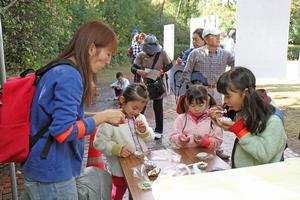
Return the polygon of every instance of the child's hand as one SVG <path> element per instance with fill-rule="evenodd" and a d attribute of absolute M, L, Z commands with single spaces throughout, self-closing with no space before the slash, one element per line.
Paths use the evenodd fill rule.
<path fill-rule="evenodd" d="M 136 120 L 135 123 L 135 125 L 137 129 L 140 133 L 144 133 L 146 131 L 146 127 L 145 123 L 141 120 Z"/>
<path fill-rule="evenodd" d="M 124 145 L 121 151 L 120 156 L 125 158 L 126 157 L 130 156 L 132 153 L 129 148 L 125 145 L 125 147 Z"/>
<path fill-rule="evenodd" d="M 120 86 L 116 86 L 115 89 L 120 90 L 121 90 L 121 87 Z"/>
<path fill-rule="evenodd" d="M 221 120 L 221 118 L 217 118 L 213 120 L 214 123 L 221 128 L 225 130 L 227 130 L 236 122 L 229 120 L 231 121 L 225 120 Z"/>
<path fill-rule="evenodd" d="M 198 134 L 194 134 L 193 137 L 195 143 L 199 144 L 203 138 L 204 137 Z"/>
<path fill-rule="evenodd" d="M 210 145 L 210 140 L 209 135 L 205 134 L 205 135 L 194 134 L 194 142 L 198 145 L 202 147 L 209 147 Z"/>
<path fill-rule="evenodd" d="M 176 61 L 176 64 L 180 65 L 183 64 L 182 59 L 178 57 Z"/>
<path fill-rule="evenodd" d="M 219 106 L 215 106 L 215 107 L 210 108 L 207 112 L 211 119 L 214 120 L 217 118 L 222 117 L 224 113 L 224 112 L 223 108 Z"/>
<path fill-rule="evenodd" d="M 184 134 L 180 134 L 179 137 L 179 142 L 184 145 L 188 143 L 190 141 L 190 137 L 187 136 L 189 135 Z"/>

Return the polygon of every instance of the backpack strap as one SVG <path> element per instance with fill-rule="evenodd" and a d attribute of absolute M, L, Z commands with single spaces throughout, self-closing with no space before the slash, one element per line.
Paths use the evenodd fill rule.
<path fill-rule="evenodd" d="M 64 58 L 65 59 L 60 59 L 56 61 L 51 62 L 45 66 L 37 70 L 35 74 L 36 74 L 36 80 L 34 81 L 34 85 L 36 86 L 43 75 L 51 69 L 59 65 L 65 64 L 70 66 L 74 68 L 79 71 L 79 70 L 76 66 L 71 60 Z"/>
<path fill-rule="evenodd" d="M 30 151 L 35 144 L 36 144 L 39 139 L 43 137 L 46 132 L 48 131 L 50 124 L 49 122 L 47 125 L 43 127 L 39 132 L 38 130 L 38 133 L 33 136 L 30 136 Z M 44 147 L 40 155 L 41 159 L 46 159 L 51 146 L 53 143 L 53 137 L 52 137 L 49 135 L 46 142 Z"/>
<path fill-rule="evenodd" d="M 161 52 L 157 52 L 159 53 L 156 53 L 154 60 L 152 64 L 151 69 L 154 69 L 154 67 L 157 62 Z"/>
<path fill-rule="evenodd" d="M 62 60 L 55 61 L 50 63 L 36 71 L 36 78 L 34 82 L 34 84 L 36 87 L 38 83 L 41 78 L 46 72 L 55 67 L 62 64 L 66 64 L 74 68 L 79 71 L 79 70 L 75 65 L 73 62 L 68 59 L 60 59 Z M 30 136 L 30 149 L 36 144 L 39 139 L 43 137 L 48 130 L 51 123 L 50 121 L 49 123 L 45 125 L 42 129 L 38 131 L 38 133 L 33 136 Z M 40 155 L 41 160 L 42 159 L 46 159 L 50 149 L 54 141 L 54 139 L 49 133 L 49 135 L 45 144 Z"/>

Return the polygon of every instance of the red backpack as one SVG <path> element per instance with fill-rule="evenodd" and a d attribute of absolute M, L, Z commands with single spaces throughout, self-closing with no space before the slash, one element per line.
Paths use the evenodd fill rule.
<path fill-rule="evenodd" d="M 54 63 L 52 63 L 45 67 L 35 72 L 33 69 L 22 72 L 19 77 L 10 78 L 4 83 L 0 93 L 0 159 L 0 163 L 15 162 L 22 162 L 26 161 L 30 148 L 47 132 L 49 124 L 47 125 L 34 136 L 30 138 L 30 118 L 31 106 L 36 86 L 42 75 L 52 68 L 60 64 L 67 64 L 73 66 L 71 62 L 65 59 Z"/>

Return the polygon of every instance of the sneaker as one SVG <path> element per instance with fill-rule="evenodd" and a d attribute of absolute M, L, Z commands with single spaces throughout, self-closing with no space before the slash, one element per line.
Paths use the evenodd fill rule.
<path fill-rule="evenodd" d="M 119 99 L 119 97 L 114 97 L 113 101 L 114 100 L 115 101 Z"/>
<path fill-rule="evenodd" d="M 158 140 L 162 138 L 162 133 L 154 132 L 155 137 L 153 138 L 156 140 Z"/>

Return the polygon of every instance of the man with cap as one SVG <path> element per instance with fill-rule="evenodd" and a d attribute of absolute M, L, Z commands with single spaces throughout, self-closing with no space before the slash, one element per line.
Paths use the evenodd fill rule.
<path fill-rule="evenodd" d="M 204 85 L 207 87 L 208 91 L 215 99 L 218 104 L 222 105 L 222 99 L 221 94 L 218 93 L 216 89 L 216 83 L 221 74 L 225 72 L 227 66 L 234 67 L 234 56 L 229 52 L 225 50 L 220 47 L 220 36 L 221 32 L 214 27 L 208 27 L 204 29 L 202 36 L 207 44 L 199 48 L 193 50 L 190 54 L 183 72 L 183 77 L 186 82 L 189 83 L 191 82 L 191 76 L 193 72 L 198 71 L 202 73 L 207 79 L 207 85 Z"/>
<path fill-rule="evenodd" d="M 213 27 L 206 27 L 203 32 L 202 35 L 206 44 L 199 48 L 193 50 L 190 54 L 183 72 L 183 77 L 186 82 L 190 84 L 193 72 L 198 71 L 202 73 L 207 79 L 207 83 L 202 84 L 207 87 L 208 92 L 212 95 L 215 100 L 217 104 L 222 105 L 223 101 L 222 100 L 222 95 L 217 92 L 216 85 L 218 78 L 226 71 L 226 67 L 229 66 L 232 68 L 234 67 L 234 56 L 229 52 L 225 50 L 220 47 L 220 36 L 221 32 L 217 28 Z M 226 155 L 222 154 L 221 150 L 216 152 L 221 158 L 225 159 L 230 158 Z"/>
<path fill-rule="evenodd" d="M 157 39 L 154 35 L 149 34 L 146 37 L 142 46 L 142 51 L 137 56 L 131 69 L 132 73 L 140 75 L 143 79 L 146 85 L 151 81 L 147 76 L 146 68 L 152 69 L 160 71 L 162 75 L 169 70 L 173 66 L 172 61 L 167 54 L 162 48 Z M 156 125 L 155 132 L 155 139 L 159 139 L 162 137 L 163 129 L 163 94 L 160 97 L 153 99 L 153 107 L 155 115 L 155 121 Z"/>

